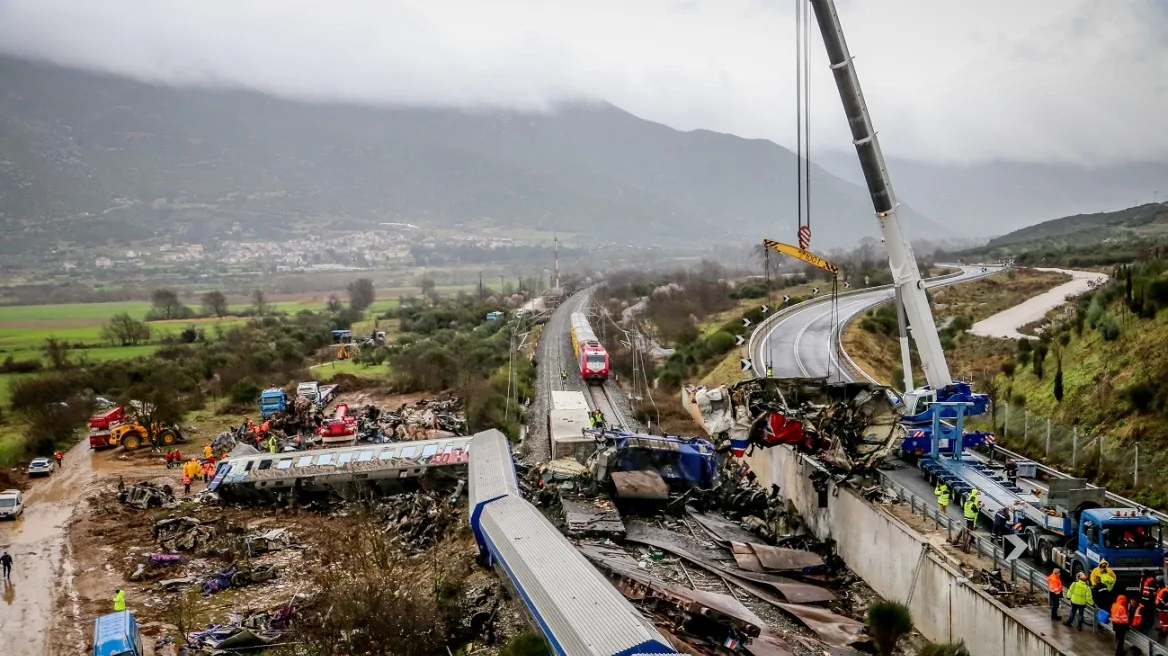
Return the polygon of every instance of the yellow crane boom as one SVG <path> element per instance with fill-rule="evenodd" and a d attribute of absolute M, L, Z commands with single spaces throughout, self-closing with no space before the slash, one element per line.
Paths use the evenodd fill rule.
<path fill-rule="evenodd" d="M 839 267 L 832 263 L 808 251 L 804 250 L 792 245 L 783 243 L 768 239 L 764 239 L 763 243 L 765 247 L 781 253 L 789 255 L 830 273 L 834 276 L 838 276 L 840 272 Z"/>

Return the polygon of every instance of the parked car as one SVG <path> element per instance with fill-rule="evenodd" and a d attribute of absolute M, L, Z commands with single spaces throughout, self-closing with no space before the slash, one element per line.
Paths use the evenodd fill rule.
<path fill-rule="evenodd" d="M 52 459 L 44 457 L 37 457 L 31 461 L 27 469 L 27 473 L 29 477 L 38 476 L 46 476 L 52 474 L 55 466 Z"/>
<path fill-rule="evenodd" d="M 14 489 L 10 489 L 0 492 L 0 519 L 16 519 L 23 511 L 23 494 L 18 490 Z"/>

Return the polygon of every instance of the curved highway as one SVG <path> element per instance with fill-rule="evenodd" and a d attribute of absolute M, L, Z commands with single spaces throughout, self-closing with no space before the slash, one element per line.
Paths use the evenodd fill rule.
<path fill-rule="evenodd" d="M 892 299 L 894 295 L 892 288 L 880 288 L 839 298 L 834 305 L 828 295 L 821 301 L 794 309 L 760 326 L 753 342 L 752 362 L 756 375 L 763 375 L 767 361 L 772 363 L 774 377 L 827 377 L 852 381 L 854 377 L 846 365 L 841 366 L 837 352 L 840 331 L 853 317 L 874 306 Z M 984 277 L 1001 271 L 1002 267 L 963 266 L 959 275 L 933 278 L 926 281 L 928 288 L 957 284 Z"/>

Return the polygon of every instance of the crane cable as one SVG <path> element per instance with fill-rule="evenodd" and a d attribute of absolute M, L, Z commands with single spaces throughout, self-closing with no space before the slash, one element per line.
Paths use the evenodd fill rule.
<path fill-rule="evenodd" d="M 809 38 L 810 22 L 810 10 L 807 0 L 795 0 L 795 47 L 796 51 L 795 78 L 796 112 L 796 142 L 797 168 L 796 172 L 797 202 L 797 220 L 799 229 L 805 226 L 810 234 L 811 222 L 810 166 Z M 797 236 L 797 242 L 805 251 L 810 248 L 809 239 L 806 244 Z"/>
<path fill-rule="evenodd" d="M 797 216 L 799 229 L 807 226 L 808 238 L 805 245 L 803 238 L 798 239 L 799 246 L 805 250 L 810 248 L 811 208 L 810 117 L 810 77 L 809 54 L 810 17 L 811 11 L 808 0 L 795 0 L 795 37 L 796 59 L 795 79 L 796 93 Z M 836 335 L 840 320 L 838 298 L 839 277 L 837 273 L 832 279 L 831 331 L 829 335 L 829 352 L 834 349 L 835 358 L 828 357 L 828 377 L 832 374 L 832 362 L 836 373 L 842 381 L 842 334 Z"/>

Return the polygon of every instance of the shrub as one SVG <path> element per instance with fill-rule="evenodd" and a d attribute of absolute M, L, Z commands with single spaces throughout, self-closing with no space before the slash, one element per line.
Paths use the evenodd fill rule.
<path fill-rule="evenodd" d="M 1005 360 L 1001 365 L 1001 371 L 1008 377 L 1013 377 L 1015 373 L 1017 365 L 1016 361 L 1010 360 Z"/>
<path fill-rule="evenodd" d="M 528 631 L 513 638 L 500 652 L 500 656 L 550 656 L 550 652 L 544 639 L 540 634 L 532 631 Z"/>
<path fill-rule="evenodd" d="M 1132 406 L 1137 412 L 1146 412 L 1151 406 L 1156 394 L 1156 387 L 1150 383 L 1145 381 L 1135 383 L 1131 385 L 1125 390 L 1124 395 Z"/>
<path fill-rule="evenodd" d="M 235 382 L 231 388 L 231 397 L 233 402 L 243 404 L 254 402 L 259 397 L 261 390 L 259 384 L 249 377 L 245 377 Z"/>
<path fill-rule="evenodd" d="M 918 656 L 971 656 L 963 641 L 958 643 L 930 643 L 926 645 L 918 652 Z"/>
<path fill-rule="evenodd" d="M 32 373 L 42 370 L 42 365 L 39 360 L 15 360 L 12 355 L 8 355 L 0 366 L 0 373 Z"/>
<path fill-rule="evenodd" d="M 884 656 L 892 656 L 898 642 L 913 629 L 913 621 L 911 612 L 906 605 L 898 602 L 887 601 L 874 604 L 869 608 L 867 615 L 867 625 L 875 643 L 878 652 Z"/>
<path fill-rule="evenodd" d="M 719 330 L 706 339 L 706 347 L 712 352 L 716 354 L 725 354 L 734 348 L 736 340 L 734 335 L 725 331 Z"/>
<path fill-rule="evenodd" d="M 1109 314 L 1103 316 L 1098 322 L 1096 326 L 1105 341 L 1115 341 L 1120 335 L 1121 331 L 1119 326 L 1113 317 Z"/>

